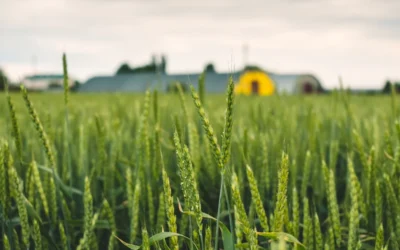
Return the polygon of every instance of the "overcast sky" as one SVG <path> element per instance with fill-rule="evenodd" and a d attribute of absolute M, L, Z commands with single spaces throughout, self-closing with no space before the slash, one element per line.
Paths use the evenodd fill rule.
<path fill-rule="evenodd" d="M 217 72 L 243 68 L 243 44 L 248 44 L 248 63 L 259 65 L 270 71 L 285 73 L 314 73 L 322 82 L 323 86 L 330 88 L 338 86 L 338 77 L 342 76 L 344 84 L 356 88 L 381 88 L 386 79 L 400 79 L 400 0 L 275 0 L 225 0 L 221 1 L 209 0 L 88 0 L 0 0 L 0 67 L 15 81 L 30 73 L 62 73 L 61 56 L 63 51 L 67 52 L 70 74 L 82 81 L 96 75 L 113 74 L 121 63 L 126 61 L 133 66 L 149 62 L 151 55 L 164 53 L 168 59 L 167 72 L 172 73 L 200 72 L 207 62 L 214 62 Z"/>

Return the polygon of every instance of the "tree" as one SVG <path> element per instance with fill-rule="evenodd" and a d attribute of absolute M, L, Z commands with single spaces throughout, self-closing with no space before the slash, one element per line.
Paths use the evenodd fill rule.
<path fill-rule="evenodd" d="M 400 92 L 400 83 L 398 82 L 392 82 L 388 80 L 387 80 L 384 87 L 382 92 L 385 93 L 391 93 L 392 89 L 392 84 L 394 89 L 394 90 L 396 93 Z"/>
<path fill-rule="evenodd" d="M 386 93 L 391 93 L 392 89 L 392 85 L 394 85 L 395 89 L 396 87 L 395 83 L 393 83 L 389 80 L 387 80 L 384 87 L 383 92 Z"/>
<path fill-rule="evenodd" d="M 72 87 L 71 86 L 71 91 L 74 92 L 78 91 L 81 84 L 79 81 L 74 81 L 74 83 Z"/>
<path fill-rule="evenodd" d="M 122 74 L 124 74 L 131 73 L 131 69 L 129 65 L 127 63 L 123 63 L 118 69 L 116 73 L 117 75 Z"/>
<path fill-rule="evenodd" d="M 133 68 L 130 67 L 127 63 L 123 63 L 118 69 L 116 73 L 116 75 L 124 74 L 143 73 L 157 73 L 157 70 L 159 70 L 161 65 L 161 72 L 164 68 L 164 72 L 165 70 L 166 61 L 164 57 L 164 62 L 163 61 L 159 64 L 157 64 L 157 61 L 155 56 L 153 55 L 149 64 L 147 64 Z"/>
<path fill-rule="evenodd" d="M 162 55 L 161 57 L 160 68 L 160 72 L 162 73 L 166 73 L 166 70 L 167 60 L 165 56 L 166 55 Z"/>
<path fill-rule="evenodd" d="M 244 69 L 244 71 L 262 71 L 264 70 L 260 67 L 256 65 L 246 65 Z"/>
<path fill-rule="evenodd" d="M 156 55 L 153 54 L 151 59 L 151 63 L 149 64 L 153 65 L 157 65 L 157 59 Z"/>
<path fill-rule="evenodd" d="M 5 85 L 8 80 L 8 79 L 4 72 L 0 69 L 0 90 L 4 90 L 5 89 Z"/>
<path fill-rule="evenodd" d="M 213 63 L 208 63 L 205 68 L 205 72 L 210 72 L 215 73 L 216 72 L 215 67 Z"/>

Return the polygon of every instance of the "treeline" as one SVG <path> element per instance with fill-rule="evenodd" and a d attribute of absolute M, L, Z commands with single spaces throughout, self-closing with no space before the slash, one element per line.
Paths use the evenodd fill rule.
<path fill-rule="evenodd" d="M 165 56 L 163 54 L 160 58 L 160 60 L 157 60 L 157 57 L 153 55 L 150 63 L 140 66 L 131 68 L 127 63 L 123 63 L 118 69 L 116 72 L 116 75 L 126 74 L 141 73 L 166 73 L 167 60 Z"/>
<path fill-rule="evenodd" d="M 115 74 L 118 75 L 124 74 L 145 73 L 159 73 L 166 74 L 167 63 L 167 59 L 165 55 L 161 55 L 158 59 L 157 56 L 153 55 L 150 62 L 147 64 L 141 65 L 136 67 L 132 67 L 127 63 L 126 62 L 120 65 Z M 204 69 L 205 72 L 209 72 L 216 73 L 215 67 L 213 63 L 207 63 Z"/>
<path fill-rule="evenodd" d="M 123 63 L 117 70 L 115 74 L 118 75 L 125 74 L 148 73 L 157 73 L 166 74 L 167 60 L 165 56 L 161 55 L 159 58 L 152 56 L 150 63 L 136 67 L 132 67 L 127 64 L 129 63 Z M 349 89 L 350 92 L 355 93 L 371 95 L 380 94 L 387 94 L 392 92 L 392 84 L 396 93 L 400 93 L 400 82 L 396 82 L 387 80 L 383 88 L 379 89 L 359 90 Z M 2 69 L 0 69 L 0 91 L 3 91 L 5 88 L 5 83 L 9 82 L 8 78 Z M 208 73 L 216 73 L 215 67 L 213 63 L 209 63 L 205 65 L 203 72 Z M 253 65 L 247 65 L 244 70 L 262 70 L 260 67 Z M 13 90 L 19 91 L 19 85 L 15 84 L 9 84 L 9 91 L 15 91 Z M 71 91 L 77 91 L 81 83 L 76 81 L 74 85 L 71 89 Z M 331 92 L 330 90 L 326 90 L 323 92 L 327 93 Z"/>

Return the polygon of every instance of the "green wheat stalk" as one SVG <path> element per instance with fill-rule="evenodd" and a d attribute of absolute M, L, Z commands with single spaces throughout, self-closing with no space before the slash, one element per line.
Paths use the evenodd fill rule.
<path fill-rule="evenodd" d="M 206 229 L 205 240 L 205 244 L 204 249 L 207 250 L 211 250 L 213 249 L 212 244 L 212 232 L 210 227 L 207 227 Z"/>
<path fill-rule="evenodd" d="M 49 208 L 47 200 L 43 187 L 39 172 L 37 165 L 35 161 L 34 160 L 31 164 L 31 168 L 32 170 L 34 183 L 39 193 L 40 198 L 45 212 L 48 217 L 50 215 Z"/>
<path fill-rule="evenodd" d="M 327 240 L 329 247 L 329 249 L 335 249 L 335 239 L 333 227 L 331 226 L 328 229 L 328 240 Z M 330 223 L 331 225 L 332 225 L 332 223 Z M 329 219 L 330 221 L 330 218 Z"/>
<path fill-rule="evenodd" d="M 66 106 L 68 105 L 68 101 L 69 87 L 68 81 L 69 81 L 68 77 L 67 60 L 66 55 L 64 52 L 62 57 L 63 67 L 63 77 L 64 95 L 64 102 Z"/>
<path fill-rule="evenodd" d="M 58 209 L 57 202 L 57 196 L 56 191 L 57 193 L 57 188 L 54 182 L 54 180 L 53 178 L 49 178 L 49 189 L 47 192 L 49 196 L 50 213 L 53 223 L 56 223 L 57 219 L 57 214 Z"/>
<path fill-rule="evenodd" d="M 3 237 L 3 246 L 4 250 L 11 250 L 10 243 L 8 238 L 6 234 L 4 234 Z"/>
<path fill-rule="evenodd" d="M 117 228 L 115 220 L 114 214 L 111 207 L 109 203 L 106 199 L 104 199 L 103 204 L 103 208 L 102 210 L 110 226 L 111 231 L 111 235 L 109 239 L 108 248 L 106 249 L 110 250 L 114 249 L 115 245 L 115 237 L 114 239 L 113 235 L 117 234 Z"/>
<path fill-rule="evenodd" d="M 221 149 L 222 155 L 222 164 L 224 167 L 227 163 L 230 155 L 231 137 L 233 124 L 233 115 L 234 93 L 234 84 L 232 76 L 230 76 L 228 83 L 228 87 L 226 99 L 227 107 L 225 113 L 225 121 L 224 130 L 222 136 L 222 145 Z"/>
<path fill-rule="evenodd" d="M 384 247 L 384 229 L 382 224 L 380 224 L 377 231 L 376 235 L 375 244 L 375 250 L 382 250 Z"/>
<path fill-rule="evenodd" d="M 311 218 L 309 213 L 309 202 L 307 197 L 304 197 L 303 200 L 303 226 L 304 224 L 303 233 L 303 241 L 304 245 L 312 249 L 313 247 L 313 227 Z"/>
<path fill-rule="evenodd" d="M 68 168 L 69 178 L 69 183 L 70 187 L 72 187 L 74 178 L 73 173 L 73 169 L 71 163 L 70 153 L 69 132 L 69 114 L 68 110 L 69 94 L 69 78 L 68 73 L 67 58 L 65 53 L 64 52 L 62 57 L 63 69 L 63 75 L 64 97 L 65 114 L 64 125 L 65 132 L 64 147 L 64 152 L 66 159 L 66 164 Z"/>
<path fill-rule="evenodd" d="M 167 174 L 164 168 L 162 170 L 163 187 L 164 191 L 165 208 L 166 207 L 167 220 L 168 228 L 170 232 L 177 233 L 176 214 L 175 216 L 173 198 L 171 192 L 170 182 Z M 171 236 L 170 243 L 171 249 L 177 250 L 179 249 L 177 236 L 173 236 L 172 238 Z"/>
<path fill-rule="evenodd" d="M 22 149 L 21 134 L 20 130 L 16 116 L 16 113 L 14 105 L 10 95 L 8 91 L 8 85 L 6 82 L 5 87 L 7 102 L 9 110 L 10 117 L 12 124 L 12 133 L 16 147 L 18 155 L 20 160 L 22 160 Z"/>
<path fill-rule="evenodd" d="M 78 249 L 90 249 L 91 245 L 90 246 L 91 241 L 92 231 L 92 221 L 94 217 L 93 212 L 93 198 L 91 192 L 90 181 L 88 177 L 85 177 L 84 200 L 84 222 L 83 239 L 82 237 L 79 243 Z"/>
<path fill-rule="evenodd" d="M 43 128 L 42 124 L 32 103 L 29 98 L 26 88 L 22 85 L 21 86 L 21 91 L 32 120 L 34 124 L 40 140 L 41 140 L 43 146 L 48 160 L 51 167 L 55 170 L 56 170 L 56 164 L 54 154 L 47 135 Z"/>
<path fill-rule="evenodd" d="M 133 242 L 137 235 L 138 228 L 139 224 L 138 217 L 139 219 L 139 206 L 141 187 L 140 183 L 141 184 L 139 179 L 137 179 L 136 182 L 134 189 L 132 205 L 131 210 L 131 214 L 130 233 L 130 242 Z"/>
<path fill-rule="evenodd" d="M 257 182 L 251 169 L 247 164 L 246 169 L 247 177 L 249 181 L 250 189 L 254 204 L 255 204 L 256 213 L 260 220 L 260 223 L 264 231 L 267 232 L 269 231 L 268 219 L 266 215 L 265 209 L 264 209 L 260 194 L 257 186 Z"/>
<path fill-rule="evenodd" d="M 348 250 L 350 250 L 355 249 L 359 240 L 359 238 L 357 234 L 359 222 L 359 216 L 358 212 L 359 208 L 359 194 L 358 187 L 359 183 L 357 177 L 355 173 L 353 164 L 349 156 L 348 161 L 349 178 L 350 186 L 351 208 L 349 222 L 349 229 Z"/>
<path fill-rule="evenodd" d="M 39 223 L 38 224 L 37 220 L 34 220 L 33 223 L 33 236 L 35 247 L 35 249 L 42 249 L 42 246 L 41 235 Z"/>
<path fill-rule="evenodd" d="M 277 201 L 275 206 L 274 217 L 274 222 L 273 231 L 275 232 L 279 232 L 284 230 L 283 225 L 284 227 L 285 214 L 287 207 L 287 187 L 289 171 L 289 167 L 288 165 L 289 161 L 288 156 L 286 153 L 282 153 L 282 159 L 280 169 L 278 175 L 278 184 Z"/>
<path fill-rule="evenodd" d="M 159 204 L 157 213 L 156 228 L 157 230 L 161 230 L 164 228 L 165 222 L 165 197 L 163 192 L 160 192 L 159 199 Z"/>
<path fill-rule="evenodd" d="M 174 135 L 174 140 L 178 162 L 179 169 L 179 173 L 181 180 L 181 188 L 184 194 L 185 204 L 189 211 L 193 212 L 196 219 L 196 223 L 198 228 L 200 237 L 202 238 L 202 228 L 203 230 L 202 221 L 202 217 L 201 204 L 194 171 L 190 154 L 189 155 L 189 150 L 186 145 L 182 146 L 176 129 Z"/>
<path fill-rule="evenodd" d="M 309 185 L 310 174 L 311 168 L 311 152 L 308 150 L 307 149 L 306 156 L 304 165 L 304 169 L 303 176 L 301 186 L 301 197 L 305 197 L 306 195 L 307 186 Z"/>
<path fill-rule="evenodd" d="M 188 126 L 189 143 L 190 149 L 190 154 L 192 158 L 194 167 L 195 169 L 195 174 L 197 175 L 199 173 L 200 169 L 201 156 L 200 151 L 200 146 L 199 135 L 196 127 L 194 123 L 190 122 L 189 121 Z"/>
<path fill-rule="evenodd" d="M 142 242 L 141 249 L 146 250 L 150 250 L 150 245 L 148 233 L 146 228 L 143 228 L 142 231 Z"/>
<path fill-rule="evenodd" d="M 204 129 L 209 142 L 215 159 L 218 164 L 219 167 L 222 171 L 224 168 L 224 163 L 223 165 L 221 150 L 218 144 L 217 139 L 214 133 L 214 130 L 211 125 L 208 117 L 203 107 L 202 103 L 201 103 L 198 95 L 194 89 L 191 85 L 192 96 L 195 105 L 202 120 L 203 126 Z"/>
<path fill-rule="evenodd" d="M 382 207 L 383 202 L 381 190 L 379 181 L 376 181 L 375 184 L 375 197 L 374 201 L 375 219 L 375 227 L 379 227 L 382 223 L 382 218 L 383 212 L 382 214 L 383 209 L 383 205 Z"/>
<path fill-rule="evenodd" d="M 236 218 L 236 221 L 240 226 L 244 233 L 244 235 L 250 246 L 250 250 L 254 250 L 258 248 L 257 237 L 255 232 L 251 227 L 247 216 L 246 213 L 240 194 L 238 176 L 234 173 L 233 172 L 232 179 L 232 185 L 231 185 L 234 204 L 237 209 L 238 218 Z"/>
<path fill-rule="evenodd" d="M 261 173 L 262 178 L 261 181 L 261 186 L 265 188 L 262 189 L 266 191 L 261 193 L 264 194 L 269 194 L 271 182 L 270 177 L 270 171 L 268 153 L 268 148 L 267 143 L 268 137 L 265 135 L 264 135 L 260 138 L 262 138 L 261 144 L 262 156 L 262 162 L 263 170 Z"/>
<path fill-rule="evenodd" d="M 319 218 L 316 212 L 314 215 L 314 227 L 315 243 L 316 249 L 323 249 L 323 239 L 320 224 Z"/>
<path fill-rule="evenodd" d="M 243 235 L 243 231 L 242 226 L 240 222 L 240 215 L 239 215 L 237 206 L 235 204 L 234 209 L 235 227 L 236 242 L 237 244 L 241 244 L 242 243 Z"/>
<path fill-rule="evenodd" d="M 9 174 L 9 170 L 11 167 L 12 156 L 10 154 L 7 142 L 2 142 L 3 145 L 0 149 L 0 198 L 2 209 L 2 214 L 5 215 L 9 213 L 7 212 L 11 209 L 10 198 L 11 194 L 10 193 L 10 186 L 9 182 L 10 178 Z"/>
<path fill-rule="evenodd" d="M 60 239 L 64 250 L 67 250 L 68 248 L 68 244 L 67 235 L 66 235 L 64 227 L 62 221 L 61 223 L 60 221 L 59 226 Z"/>
<path fill-rule="evenodd" d="M 22 250 L 18 234 L 16 230 L 14 228 L 13 230 L 13 238 L 14 248 L 18 250 Z"/>
<path fill-rule="evenodd" d="M 300 207 L 298 193 L 296 187 L 294 187 L 292 193 L 292 215 L 293 219 L 291 229 L 292 227 L 292 233 L 297 239 L 299 236 L 300 216 Z"/>
<path fill-rule="evenodd" d="M 181 86 L 179 83 L 176 83 L 176 86 L 178 90 L 179 96 L 179 98 L 181 106 L 183 113 L 184 121 L 186 125 L 188 121 L 188 113 L 185 102 L 185 98 L 182 87 Z"/>
<path fill-rule="evenodd" d="M 10 189 L 12 197 L 16 200 L 17 208 L 21 226 L 22 237 L 22 241 L 24 245 L 24 247 L 29 248 L 30 242 L 29 240 L 30 236 L 30 228 L 28 218 L 28 216 L 25 204 L 25 199 L 27 199 L 23 196 L 22 189 L 22 184 L 17 174 L 16 170 L 13 167 L 9 169 L 10 185 Z"/>
<path fill-rule="evenodd" d="M 339 247 L 342 241 L 341 234 L 340 219 L 339 212 L 339 208 L 337 200 L 336 191 L 335 180 L 333 171 L 327 167 L 325 161 L 322 162 L 322 167 L 324 171 L 324 177 L 326 185 L 327 185 L 326 189 L 328 200 L 328 209 L 329 217 L 330 217 L 334 233 L 336 245 Z"/>

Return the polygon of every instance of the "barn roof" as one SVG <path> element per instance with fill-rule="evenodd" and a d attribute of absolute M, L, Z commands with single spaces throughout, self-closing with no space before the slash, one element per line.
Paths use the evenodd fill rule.
<path fill-rule="evenodd" d="M 147 90 L 157 89 L 160 91 L 166 91 L 169 84 L 172 84 L 178 81 L 184 84 L 192 85 L 197 89 L 200 73 L 174 74 L 135 73 L 137 74 L 124 74 L 109 76 L 98 76 L 91 78 L 84 84 L 80 86 L 79 91 L 84 92 L 143 92 Z M 276 90 L 279 92 L 287 92 L 291 93 L 296 92 L 297 85 L 299 85 L 303 78 L 311 79 L 312 82 L 320 86 L 320 83 L 317 78 L 310 74 L 276 74 L 271 72 L 267 73 L 276 84 Z M 242 72 L 223 73 L 207 72 L 205 76 L 206 85 L 205 86 L 207 92 L 212 93 L 222 93 L 226 91 L 228 80 L 231 75 L 235 81 L 239 80 L 239 77 Z"/>
<path fill-rule="evenodd" d="M 278 74 L 274 74 L 270 73 L 269 75 L 271 78 L 275 83 L 277 92 L 289 92 L 289 93 L 294 91 L 294 89 L 298 75 L 290 74 L 284 75 Z"/>
<path fill-rule="evenodd" d="M 314 75 L 310 74 L 281 74 L 269 73 L 269 76 L 273 79 L 276 84 L 276 85 L 278 92 L 296 92 L 298 87 L 306 82 L 311 82 L 313 85 L 318 86 L 319 89 L 323 89 L 321 83 Z"/>
<path fill-rule="evenodd" d="M 201 74 L 173 74 L 173 75 L 145 73 L 138 73 L 136 74 L 124 74 L 112 76 L 99 76 L 91 78 L 84 84 L 83 83 L 78 91 L 87 92 L 143 92 L 147 89 L 156 89 L 164 91 L 167 89 L 167 85 L 178 81 L 182 83 L 193 85 L 196 89 L 198 86 L 198 80 Z M 238 77 L 237 73 L 230 74 L 226 73 L 219 74 L 210 72 L 206 74 L 205 79 L 210 84 L 206 84 L 206 91 L 215 93 L 224 92 L 226 89 L 229 76 Z"/>
<path fill-rule="evenodd" d="M 34 75 L 26 76 L 25 78 L 30 80 L 47 79 L 62 79 L 65 77 L 61 74 L 36 74 L 38 75 Z"/>

